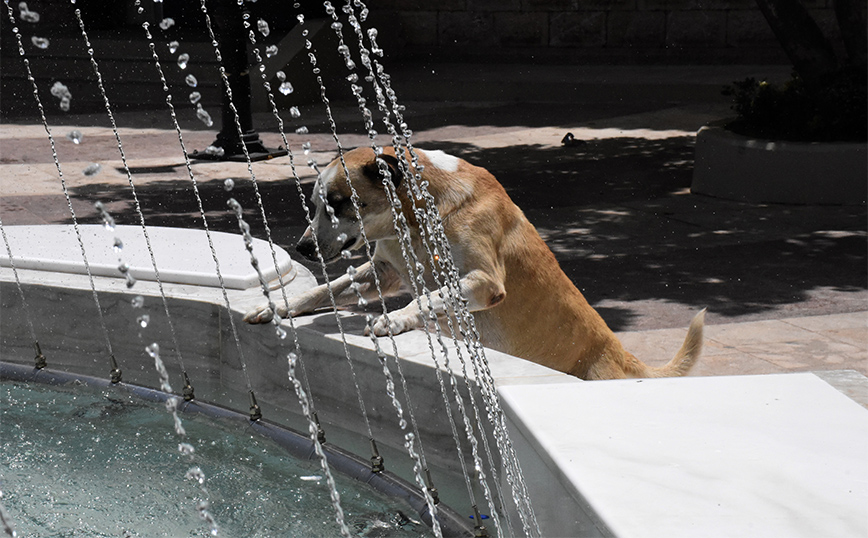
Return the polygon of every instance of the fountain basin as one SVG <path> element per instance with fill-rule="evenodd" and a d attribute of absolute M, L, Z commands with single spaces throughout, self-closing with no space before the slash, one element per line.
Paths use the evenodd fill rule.
<path fill-rule="evenodd" d="M 115 385 L 102 379 L 0 362 L 0 389 L 12 404 L 4 410 L 3 428 L 6 506 L 24 534 L 58 531 L 71 524 L 80 535 L 177 536 L 195 533 L 204 526 L 194 511 L 197 501 L 207 498 L 222 535 L 305 537 L 318 534 L 334 519 L 325 480 L 310 438 L 265 421 L 251 422 L 246 415 L 202 402 L 184 402 L 178 407 L 187 436 L 171 435 L 172 419 L 159 405 L 172 396 L 163 392 L 123 383 Z M 338 485 L 347 524 L 364 535 L 369 532 L 388 532 L 390 536 L 419 536 L 423 519 L 430 526 L 430 515 L 420 491 L 389 472 L 372 473 L 368 461 L 328 444 L 323 447 Z M 467 522 L 442 504 L 437 515 L 445 536 L 470 536 Z M 204 470 L 207 496 L 184 474 L 195 466 Z M 176 447 L 183 441 L 196 448 L 191 456 L 180 455 Z M 69 519 L 64 515 L 73 512 L 85 517 Z M 339 533 L 336 524 L 329 534 Z"/>
<path fill-rule="evenodd" d="M 486 353 L 544 536 L 714 536 L 717 529 L 726 529 L 729 535 L 754 535 L 759 521 L 766 536 L 807 537 L 837 534 L 843 522 L 865 535 L 863 502 L 868 502 L 868 459 L 848 449 L 868 439 L 868 413 L 811 374 L 615 381 L 588 383 L 488 349 Z M 244 355 L 249 377 L 266 420 L 304 432 L 307 428 L 287 376 L 288 340 L 278 340 L 271 325 L 247 326 L 240 319 L 249 307 L 262 301 L 261 289 L 227 290 L 233 310 L 226 312 L 219 289 L 171 283 L 165 285 L 170 310 L 175 318 L 183 357 L 199 398 L 241 411 L 250 404 L 238 350 Z M 330 442 L 362 456 L 369 448 L 343 346 L 350 350 L 359 387 L 365 398 L 373 432 L 389 470 L 411 483 L 413 477 L 373 343 L 363 334 L 364 320 L 354 313 L 339 312 L 346 334 L 344 343 L 332 312 L 299 317 L 294 321 L 312 393 Z M 40 343 L 51 368 L 108 378 L 110 366 L 95 314 L 87 276 L 32 270 L 18 271 Z M 394 338 L 435 483 L 445 504 L 470 512 L 427 340 L 425 333 L 415 330 Z M 173 383 L 180 383 L 180 373 L 155 283 L 141 281 L 135 286 L 152 317 L 147 329 L 139 326 L 123 278 L 95 277 L 114 349 L 126 382 L 153 387 L 158 378 L 143 346 L 158 340 Z M 12 270 L 0 267 L 0 345 L 4 360 L 32 366 L 32 344 Z M 781 447 L 770 431 L 788 434 L 788 466 L 771 457 L 755 458 Z M 291 295 L 314 283 L 302 268 L 287 290 Z M 789 522 L 793 512 L 806 509 L 817 516 L 797 529 Z M 846 478 L 831 487 L 814 470 L 826 468 Z M 749 451 L 721 453 L 738 439 L 750 439 Z M 759 492 L 789 502 L 742 503 Z M 754 470 L 752 482 L 726 481 L 749 467 Z M 720 443 L 695 444 L 697 427 Z M 814 491 L 823 491 L 823 515 L 816 515 Z M 235 345 L 229 317 L 238 325 L 240 346 Z M 796 436 L 787 425 L 803 424 L 806 429 Z M 716 502 L 728 503 L 726 513 L 715 511 Z M 837 440 L 818 447 L 812 438 Z M 391 343 L 381 338 L 382 348 L 392 355 Z M 616 494 L 627 491 L 645 492 L 631 496 Z M 797 468 L 815 469 L 800 475 Z M 501 475 L 503 490 L 511 489 Z"/>
<path fill-rule="evenodd" d="M 240 320 L 249 307 L 264 301 L 260 287 L 225 290 L 233 310 L 226 311 L 221 290 L 210 286 L 165 282 L 164 287 L 186 370 L 194 385 L 197 398 L 227 408 L 246 411 L 249 405 L 248 377 L 266 421 L 301 432 L 308 429 L 287 373 L 287 354 L 294 349 L 291 337 L 280 341 L 271 325 L 250 326 Z M 18 256 L 14 260 L 31 318 L 50 369 L 108 379 L 110 365 L 88 278 L 82 271 L 64 272 L 21 269 Z M 159 384 L 152 360 L 144 351 L 144 346 L 157 341 L 174 387 L 182 387 L 182 375 L 156 282 L 140 279 L 131 292 L 120 275 L 93 277 L 114 353 L 126 383 L 154 388 Z M 370 454 L 370 445 L 333 312 L 296 318 L 295 322 L 302 358 L 319 418 L 323 422 L 328 442 L 356 455 Z M 472 514 L 425 336 L 417 331 L 395 337 L 434 484 L 445 505 L 462 507 L 465 514 Z M 363 321 L 358 315 L 340 312 L 359 387 L 364 396 L 371 427 L 388 470 L 413 483 L 412 460 L 405 454 L 403 433 L 398 429 L 396 414 L 386 393 L 382 367 L 370 339 L 363 335 Z M 32 367 L 34 353 L 26 318 L 12 269 L 4 266 L 0 270 L 0 323 L 3 327 L 0 342 L 4 360 Z M 505 380 L 527 374 L 564 380 L 570 378 L 531 363 L 491 351 L 489 357 L 496 377 Z M 290 296 L 315 285 L 315 280 L 303 266 L 294 264 L 295 278 L 286 285 Z M 145 299 L 143 308 L 133 308 L 130 299 L 137 295 Z M 18 227 L 8 226 L 4 228 L 12 243 Z M 104 248 L 111 250 L 112 234 L 104 233 Z M 230 315 L 238 329 L 239 345 L 235 344 Z M 138 320 L 144 312 L 151 316 L 144 329 Z M 146 247 L 125 242 L 124 252 Z M 175 255 L 173 263 L 184 264 L 186 259 Z M 239 250 L 234 255 L 246 260 L 246 252 Z M 385 350 L 392 354 L 388 341 L 381 342 Z M 466 402 L 469 396 L 462 385 L 461 390 Z M 397 379 L 394 361 L 389 363 Z M 454 345 L 447 345 L 454 358 Z"/>

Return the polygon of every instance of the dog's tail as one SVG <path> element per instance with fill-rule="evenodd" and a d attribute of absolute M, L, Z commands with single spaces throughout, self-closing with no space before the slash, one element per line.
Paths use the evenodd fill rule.
<path fill-rule="evenodd" d="M 664 366 L 657 368 L 648 368 L 648 377 L 673 377 L 686 375 L 696 362 L 701 354 L 703 345 L 703 331 L 706 309 L 703 309 L 694 317 L 689 326 L 687 335 L 681 347 L 675 357 L 668 363 Z"/>

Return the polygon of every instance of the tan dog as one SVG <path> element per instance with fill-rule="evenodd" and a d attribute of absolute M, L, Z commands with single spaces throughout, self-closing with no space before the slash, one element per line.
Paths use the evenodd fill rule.
<path fill-rule="evenodd" d="M 669 363 L 659 368 L 649 367 L 623 348 L 618 339 L 565 274 L 539 234 L 489 171 L 439 151 L 415 150 L 424 169 L 421 175 L 436 202 L 460 277 L 461 293 L 473 314 L 483 345 L 585 379 L 676 376 L 686 374 L 701 354 L 704 310 L 695 316 L 681 349 Z M 408 289 L 410 282 L 378 166 L 388 165 L 408 222 L 413 246 L 419 260 L 426 265 L 427 284 L 432 291 L 432 304 L 440 320 L 446 320 L 445 290 L 435 288 L 410 197 L 394 151 L 389 147 L 377 163 L 373 150 L 362 148 L 345 153 L 344 161 L 360 201 L 359 208 L 368 240 L 377 243 L 373 259 L 384 295 L 393 295 Z M 344 169 L 339 159 L 326 166 L 315 188 L 316 213 L 312 223 L 323 259 L 327 262 L 336 260 L 344 249 L 358 249 L 364 245 Z M 290 299 L 289 313 L 295 316 L 331 305 L 326 285 L 322 285 Z M 421 313 L 416 301 L 387 315 L 393 335 L 423 326 L 427 312 Z M 370 261 L 359 267 L 354 279 L 366 300 L 378 299 Z M 346 274 L 330 283 L 338 305 L 355 304 L 357 297 Z M 310 259 L 318 259 L 310 226 L 297 245 L 298 252 Z M 266 305 L 248 313 L 245 320 L 251 323 L 264 323 L 273 317 Z M 386 318 L 381 315 L 372 325 L 375 335 L 387 335 Z M 286 307 L 278 306 L 278 315 L 286 317 Z M 333 208 L 334 220 L 325 204 Z"/>

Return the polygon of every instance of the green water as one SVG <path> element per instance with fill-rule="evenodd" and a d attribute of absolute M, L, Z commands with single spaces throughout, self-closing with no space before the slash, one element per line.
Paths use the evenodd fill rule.
<path fill-rule="evenodd" d="M 219 528 L 218 537 L 315 537 L 340 535 L 319 462 L 296 460 L 271 441 L 219 421 L 182 415 L 186 438 L 175 434 L 172 417 L 161 404 L 148 403 L 117 391 L 96 392 L 83 386 L 55 389 L 3 381 L 0 385 L 0 498 L 20 537 L 179 537 L 210 536 L 210 528 L 199 516 L 196 504 L 206 498 Z M 335 475 L 347 524 L 358 536 L 383 537 L 412 537 L 432 535 L 409 507 L 398 501 L 391 500 L 355 481 Z M 199 466 L 206 476 L 204 487 L 184 476 L 193 466 Z M 178 452 L 181 441 L 196 448 L 192 458 Z"/>

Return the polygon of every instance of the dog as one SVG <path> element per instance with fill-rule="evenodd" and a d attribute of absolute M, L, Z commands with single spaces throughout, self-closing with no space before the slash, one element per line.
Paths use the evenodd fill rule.
<path fill-rule="evenodd" d="M 625 350 L 615 335 L 562 270 L 551 251 L 499 182 L 487 170 L 440 151 L 415 150 L 422 179 L 436 204 L 460 279 L 460 294 L 473 316 L 482 345 L 587 380 L 678 376 L 685 375 L 700 357 L 705 310 L 694 316 L 678 354 L 663 367 L 650 367 Z M 314 187 L 315 215 L 297 245 L 297 251 L 308 259 L 318 260 L 317 247 L 326 264 L 339 258 L 344 250 L 357 250 L 365 245 L 359 215 L 368 241 L 376 246 L 371 260 L 358 268 L 352 279 L 346 274 L 329 283 L 337 305 L 356 304 L 359 292 L 366 300 L 379 299 L 374 282 L 375 267 L 383 296 L 395 295 L 410 288 L 412 281 L 393 224 L 392 209 L 383 182 L 387 168 L 410 229 L 410 245 L 425 268 L 426 283 L 431 291 L 430 304 L 442 326 L 450 314 L 448 291 L 435 285 L 409 188 L 401 167 L 417 173 L 405 149 L 400 161 L 391 147 L 378 156 L 369 148 L 358 148 L 347 152 L 324 168 Z M 428 298 L 423 296 L 421 311 L 417 300 L 376 319 L 370 326 L 376 336 L 395 334 L 424 327 L 430 314 Z M 280 318 L 305 314 L 332 305 L 326 284 L 289 299 L 289 308 L 277 306 Z M 250 311 L 244 318 L 248 323 L 266 323 L 274 317 L 267 304 Z M 358 214 L 354 206 L 346 172 L 357 196 Z"/>

